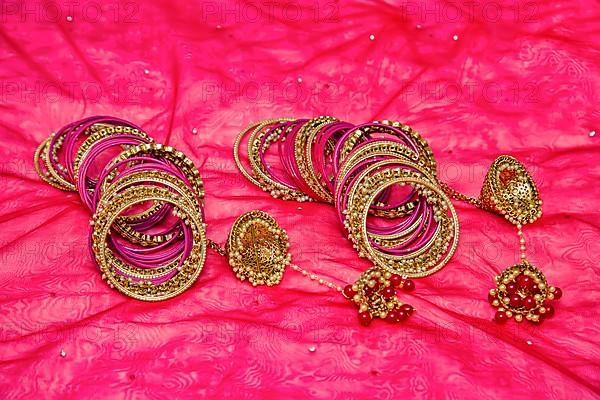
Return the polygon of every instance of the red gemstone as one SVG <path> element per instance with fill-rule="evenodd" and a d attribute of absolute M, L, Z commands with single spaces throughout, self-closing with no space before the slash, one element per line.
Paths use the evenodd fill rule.
<path fill-rule="evenodd" d="M 536 301 L 533 296 L 528 296 L 523 299 L 523 306 L 526 308 L 530 309 L 535 307 L 536 305 Z"/>
<path fill-rule="evenodd" d="M 516 174 L 515 171 L 505 169 L 501 172 L 499 177 L 502 183 L 505 185 L 514 178 Z"/>
<path fill-rule="evenodd" d="M 509 302 L 510 306 L 517 308 L 522 306 L 523 305 L 523 301 L 521 297 L 517 294 L 515 294 L 510 297 L 510 301 Z"/>
<path fill-rule="evenodd" d="M 560 288 L 556 287 L 554 293 L 553 292 L 555 301 L 556 300 L 559 300 L 562 296 L 562 290 Z"/>
<path fill-rule="evenodd" d="M 533 287 L 534 283 L 533 279 L 531 277 L 524 275 L 519 275 L 516 279 L 516 281 L 519 287 L 525 289 L 529 289 Z"/>
<path fill-rule="evenodd" d="M 499 323 L 505 323 L 508 319 L 508 318 L 505 312 L 501 311 L 497 311 L 495 315 L 494 320 Z"/>
<path fill-rule="evenodd" d="M 536 294 L 540 293 L 540 290 L 537 284 L 533 284 L 530 290 L 531 293 L 535 295 Z"/>
<path fill-rule="evenodd" d="M 399 309 L 404 312 L 408 315 L 410 316 L 414 311 L 414 308 L 409 304 L 403 304 Z"/>
<path fill-rule="evenodd" d="M 392 322 L 398 322 L 396 321 L 397 317 L 397 311 L 394 309 L 388 313 L 388 314 L 386 318 L 387 321 Z"/>
<path fill-rule="evenodd" d="M 409 314 L 401 310 L 398 310 L 397 312 L 397 316 L 395 322 L 401 322 L 405 320 L 409 317 Z"/>
<path fill-rule="evenodd" d="M 547 317 L 546 314 L 539 314 L 538 324 L 543 322 Z"/>
<path fill-rule="evenodd" d="M 382 292 L 381 292 L 383 297 L 387 299 L 391 298 L 396 294 L 396 290 L 391 286 L 388 286 L 383 288 Z"/>
<path fill-rule="evenodd" d="M 370 296 L 370 295 L 378 290 L 379 286 L 380 286 L 378 281 L 375 281 L 375 283 L 373 287 L 371 287 L 367 285 L 364 286 L 364 290 L 366 294 Z"/>
<path fill-rule="evenodd" d="M 511 282 L 506 285 L 506 291 L 510 294 L 516 293 L 518 291 L 518 287 L 516 283 L 512 282 Z"/>
<path fill-rule="evenodd" d="M 372 318 L 369 312 L 367 311 L 363 311 L 365 312 L 360 312 L 358 315 L 359 323 L 364 326 L 368 326 L 371 323 L 372 319 Z"/>
<path fill-rule="evenodd" d="M 490 303 L 494 303 L 492 302 L 497 299 L 497 296 L 495 294 L 489 293 L 488 294 L 488 300 Z"/>
<path fill-rule="evenodd" d="M 547 318 L 552 318 L 554 315 L 555 311 L 554 307 L 550 304 L 544 304 L 544 306 L 546 309 L 545 315 L 544 313 L 543 315 Z"/>
<path fill-rule="evenodd" d="M 408 279 L 403 282 L 403 290 L 407 291 L 409 292 L 414 290 L 415 289 L 415 285 L 413 281 L 409 279 Z"/>
<path fill-rule="evenodd" d="M 390 281 L 393 286 L 397 287 L 402 281 L 402 280 L 401 276 L 396 274 L 392 274 L 390 278 Z"/>
<path fill-rule="evenodd" d="M 346 298 L 350 299 L 354 298 L 352 297 L 357 293 L 352 289 L 352 285 L 346 285 L 343 290 L 343 294 Z"/>

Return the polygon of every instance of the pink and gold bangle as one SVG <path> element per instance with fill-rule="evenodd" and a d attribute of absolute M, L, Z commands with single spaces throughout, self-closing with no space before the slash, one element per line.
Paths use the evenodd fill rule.
<path fill-rule="evenodd" d="M 133 124 L 113 117 L 91 117 L 68 125 L 42 143 L 35 153 L 36 170 L 46 183 L 63 190 L 77 190 L 92 214 L 90 240 L 90 250 L 103 278 L 110 286 L 131 297 L 147 301 L 159 301 L 178 295 L 191 286 L 202 270 L 208 244 L 205 233 L 203 204 L 204 190 L 200 174 L 190 159 L 171 147 L 153 143 L 150 137 Z M 105 165 L 98 176 L 91 175 L 91 165 L 118 149 L 118 155 Z"/>

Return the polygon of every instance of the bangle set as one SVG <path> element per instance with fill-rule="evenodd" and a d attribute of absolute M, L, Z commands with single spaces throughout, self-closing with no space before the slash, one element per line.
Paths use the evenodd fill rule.
<path fill-rule="evenodd" d="M 494 279 L 498 287 L 491 290 L 488 297 L 492 305 L 497 308 L 495 320 L 501 324 L 512 317 L 518 322 L 525 320 L 538 324 L 555 313 L 550 301 L 562 297 L 562 290 L 548 285 L 542 272 L 526 259 L 522 225 L 533 222 L 541 216 L 541 202 L 536 185 L 523 165 L 511 156 L 499 156 L 489 169 L 480 197 L 473 198 L 457 192 L 439 180 L 436 174 L 436 161 L 428 144 L 418 133 L 402 123 L 385 120 L 356 125 L 328 116 L 320 116 L 312 119 L 279 118 L 256 122 L 241 131 L 234 144 L 234 159 L 241 173 L 250 181 L 277 198 L 300 201 L 318 201 L 334 205 L 338 216 L 360 257 L 364 257 L 374 264 L 355 283 L 344 288 L 343 295 L 359 306 L 359 320 L 366 325 L 375 317 L 388 318 L 396 309 L 392 300 L 396 300 L 396 282 L 407 282 L 411 288 L 415 285 L 405 278 L 422 278 L 437 272 L 452 258 L 458 244 L 459 222 L 450 198 L 465 201 L 481 209 L 502 215 L 517 227 L 520 242 L 521 262 L 506 269 Z"/>
<path fill-rule="evenodd" d="M 417 132 L 402 123 L 386 120 L 356 125 L 328 116 L 305 119 L 282 118 L 259 121 L 241 130 L 234 143 L 234 159 L 241 173 L 251 182 L 276 198 L 302 202 L 313 201 L 331 204 L 359 256 L 373 264 L 352 284 L 340 286 L 292 263 L 288 234 L 269 213 L 257 209 L 243 214 L 234 222 L 224 248 L 206 237 L 204 186 L 198 170 L 190 159 L 172 147 L 156 143 L 141 128 L 130 122 L 112 117 L 94 116 L 68 124 L 40 144 L 35 153 L 35 168 L 43 181 L 60 190 L 78 192 L 82 202 L 92 215 L 89 239 L 90 252 L 102 276 L 111 288 L 138 300 L 159 301 L 174 297 L 192 286 L 203 269 L 208 246 L 226 258 L 236 277 L 255 286 L 279 284 L 287 267 L 326 287 L 337 291 L 354 304 L 361 324 L 369 325 L 375 317 L 394 323 L 406 320 L 415 311 L 411 305 L 402 303 L 398 297 L 401 290 L 409 292 L 416 288 L 411 278 L 424 278 L 440 270 L 450 261 L 458 246 L 459 222 L 451 198 L 467 202 L 481 209 L 500 214 L 517 227 L 522 262 L 505 269 L 495 279 L 496 287 L 489 292 L 488 299 L 496 309 L 495 320 L 502 323 L 513 317 L 518 322 L 525 320 L 538 324 L 555 313 L 551 301 L 562 297 L 561 289 L 548 285 L 542 272 L 526 259 L 523 226 L 541 217 L 541 201 L 535 183 L 523 165 L 512 156 L 500 156 L 491 166 L 479 197 L 473 198 L 456 191 L 438 179 L 435 158 L 426 140 Z"/>
<path fill-rule="evenodd" d="M 235 142 L 234 155 L 238 167 L 244 176 L 276 198 L 300 201 L 319 201 L 334 204 L 340 222 L 345 228 L 359 256 L 369 259 L 374 265 L 361 276 L 356 283 L 345 288 L 343 294 L 359 307 L 359 320 L 366 325 L 375 317 L 385 318 L 397 308 L 396 286 L 413 288 L 414 284 L 407 278 L 419 278 L 433 274 L 447 264 L 457 247 L 459 232 L 458 220 L 452 203 L 437 183 L 433 154 L 427 143 L 416 131 L 398 122 L 384 121 L 358 125 L 353 125 L 328 116 L 321 116 L 309 120 L 276 119 L 257 122 L 240 132 Z M 265 165 L 270 150 L 276 154 L 277 166 Z M 246 166 L 242 161 L 241 149 L 246 148 Z"/>
<path fill-rule="evenodd" d="M 41 144 L 35 155 L 36 169 L 44 181 L 59 189 L 78 192 L 82 201 L 92 214 L 89 242 L 91 252 L 104 280 L 112 287 L 133 298 L 149 301 L 158 301 L 173 297 L 190 287 L 201 272 L 206 254 L 207 240 L 205 234 L 203 203 L 204 192 L 200 174 L 191 160 L 171 147 L 157 144 L 144 132 L 132 123 L 111 117 L 92 117 L 69 124 Z M 99 165 L 101 173 L 93 174 L 94 168 Z"/>
<path fill-rule="evenodd" d="M 438 187 L 435 175 L 435 162 L 427 142 L 408 126 L 389 121 L 355 126 L 331 117 L 318 117 L 311 120 L 296 120 L 284 119 L 261 121 L 242 131 L 235 142 L 234 153 L 236 164 L 245 177 L 276 198 L 301 201 L 320 201 L 334 204 L 340 221 L 346 229 L 360 257 L 366 257 L 384 270 L 407 277 L 424 277 L 441 269 L 450 259 L 456 248 L 459 233 L 456 213 L 447 195 Z M 275 173 L 271 165 L 265 165 L 266 152 L 276 146 L 282 173 Z M 243 143 L 247 149 L 248 169 L 243 165 L 240 151 Z"/>

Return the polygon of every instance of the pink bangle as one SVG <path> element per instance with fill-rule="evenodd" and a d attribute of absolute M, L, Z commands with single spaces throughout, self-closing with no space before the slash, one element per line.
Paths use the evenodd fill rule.
<path fill-rule="evenodd" d="M 419 277 L 435 272 L 448 262 L 447 254 L 454 252 L 456 246 L 457 220 L 448 198 L 444 193 L 428 188 L 436 185 L 435 164 L 431 150 L 418 133 L 400 123 L 384 121 L 355 125 L 329 117 L 319 117 L 308 120 L 304 119 L 292 120 L 287 119 L 264 121 L 252 125 L 257 127 L 247 140 L 245 147 L 254 175 L 248 179 L 276 198 L 332 202 L 335 206 L 340 220 L 347 229 L 360 256 L 369 258 L 388 271 L 406 276 Z M 391 176 L 398 170 L 410 174 L 394 185 L 374 186 L 373 201 L 366 205 L 356 201 L 371 184 L 372 178 L 387 174 Z M 278 152 L 279 164 L 266 165 L 266 151 L 274 147 Z M 237 139 L 234 151 L 238 167 L 248 177 L 239 161 L 242 138 L 247 135 L 245 130 Z M 365 212 L 364 222 L 357 220 L 353 215 Z M 275 141 L 279 142 L 277 148 L 270 145 Z M 400 190 L 400 182 L 408 186 Z M 356 232 L 364 228 L 364 235 Z M 353 210 L 360 203 L 360 210 Z M 439 240 L 443 236 L 450 240 Z"/>
<path fill-rule="evenodd" d="M 151 139 L 134 124 L 112 117 L 91 117 L 67 125 L 41 144 L 36 153 L 36 168 L 45 181 L 60 189 L 78 191 L 83 202 L 93 215 L 90 237 L 90 251 L 107 284 L 127 295 L 141 300 L 154 301 L 170 298 L 186 290 L 196 279 L 202 268 L 206 254 L 207 241 L 205 234 L 203 203 L 204 191 L 199 172 L 187 157 L 171 147 L 152 143 Z M 122 151 L 94 177 L 91 167 L 107 157 L 115 148 Z"/>

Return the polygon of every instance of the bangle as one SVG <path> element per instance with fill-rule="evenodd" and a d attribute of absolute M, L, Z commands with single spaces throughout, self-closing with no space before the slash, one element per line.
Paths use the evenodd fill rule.
<path fill-rule="evenodd" d="M 163 300 L 176 296 L 191 286 L 201 272 L 206 256 L 206 240 L 203 223 L 199 213 L 195 212 L 184 199 L 168 190 L 159 187 L 145 186 L 133 186 L 112 197 L 108 203 L 99 207 L 94 222 L 94 229 L 92 235 L 92 247 L 96 261 L 103 275 L 103 279 L 107 280 L 110 286 L 129 296 L 140 300 L 151 301 Z M 111 268 L 107 261 L 107 253 L 109 249 L 106 243 L 110 229 L 114 221 L 123 211 L 132 206 L 147 201 L 159 201 L 171 204 L 177 208 L 178 215 L 184 223 L 184 252 L 177 264 L 177 271 L 172 272 L 153 281 L 135 280 L 132 276 L 127 276 Z"/>
<path fill-rule="evenodd" d="M 354 285 L 344 290 L 344 295 L 354 301 L 359 308 L 359 319 L 364 323 L 377 316 L 386 318 L 388 311 L 393 310 L 392 320 L 403 320 L 394 314 L 400 310 L 393 300 L 385 310 L 378 305 L 393 289 L 387 289 L 384 297 L 383 287 L 392 285 L 386 276 L 393 277 L 396 286 L 412 290 L 413 284 L 407 277 L 425 277 L 437 271 L 447 264 L 456 250 L 459 234 L 458 219 L 449 198 L 438 186 L 436 175 L 436 164 L 428 144 L 416 131 L 398 122 L 384 121 L 358 125 L 353 125 L 329 116 L 321 116 L 311 119 L 275 119 L 262 121 L 252 124 L 237 136 L 234 146 L 234 154 L 238 168 L 250 181 L 276 198 L 300 201 L 318 201 L 333 204 L 359 256 L 369 259 L 375 265 L 363 273 Z M 279 167 L 266 165 L 266 152 L 274 147 L 278 150 Z M 245 169 L 239 159 L 242 140 L 246 145 L 251 174 Z M 383 281 L 376 291 L 367 285 L 376 276 Z M 242 139 L 249 135 L 247 142 Z"/>
<path fill-rule="evenodd" d="M 153 143 L 151 138 L 134 124 L 112 117 L 92 117 L 69 124 L 41 143 L 34 155 L 36 170 L 42 179 L 54 187 L 64 190 L 76 190 L 92 214 L 90 239 L 90 250 L 104 280 L 113 288 L 133 298 L 148 301 L 159 301 L 178 295 L 191 286 L 201 272 L 205 260 L 207 244 L 203 209 L 204 187 L 198 171 L 190 159 L 171 147 Z M 105 166 L 98 176 L 92 176 L 90 166 L 115 147 L 123 150 Z"/>

